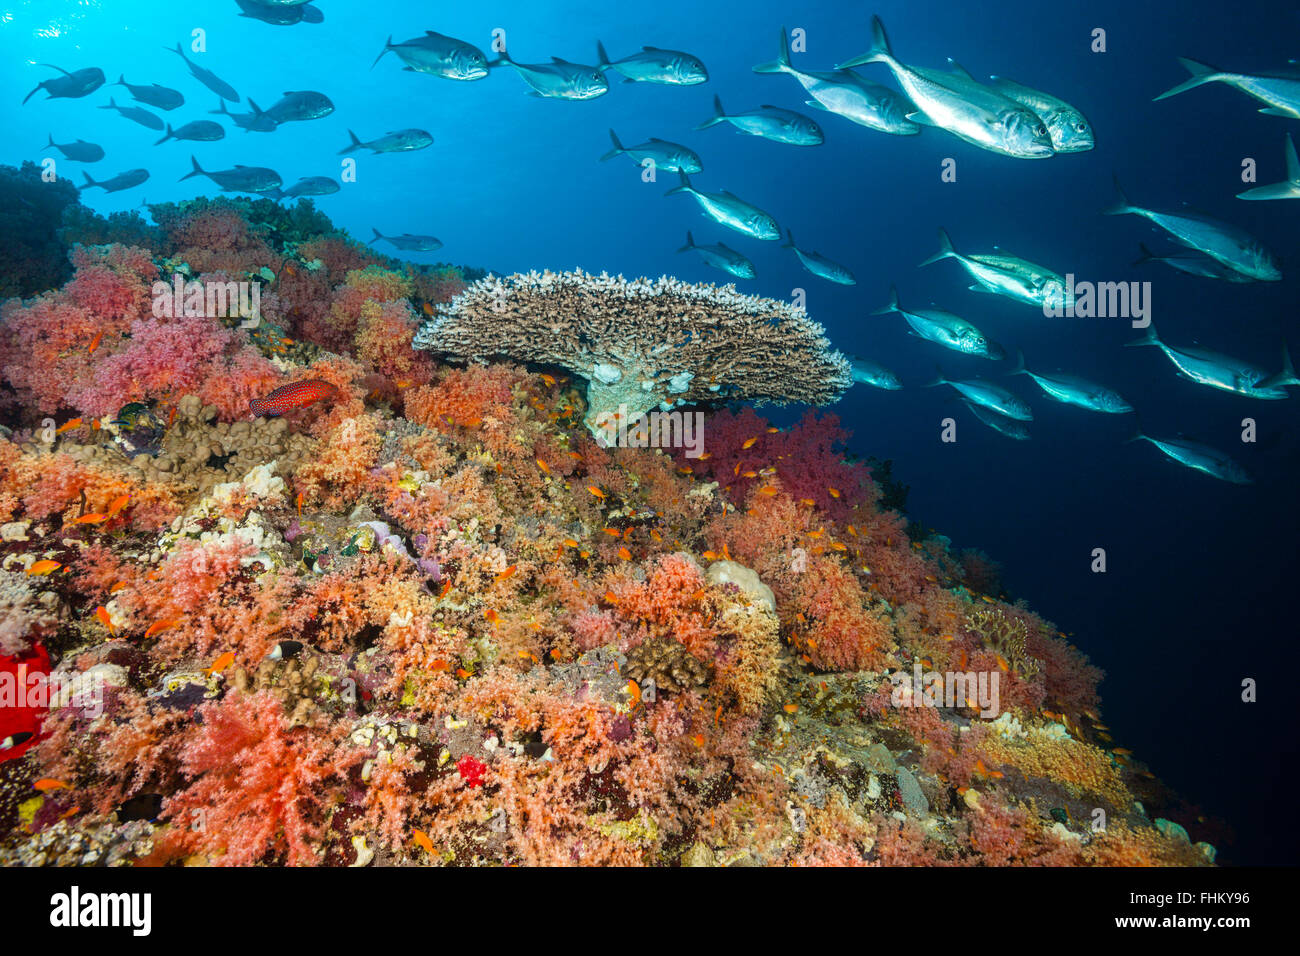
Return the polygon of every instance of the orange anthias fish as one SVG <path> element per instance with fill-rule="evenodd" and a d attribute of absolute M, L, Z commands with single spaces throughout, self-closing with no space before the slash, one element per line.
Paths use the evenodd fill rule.
<path fill-rule="evenodd" d="M 507 579 L 514 575 L 517 570 L 517 565 L 512 564 L 503 571 L 495 576 L 495 580 L 499 581 Z"/>
<path fill-rule="evenodd" d="M 544 382 L 550 387 L 554 387 L 556 384 L 556 379 L 552 376 L 543 372 L 539 376 L 543 382 Z"/>
<path fill-rule="evenodd" d="M 94 337 L 88 348 L 88 354 L 92 354 L 98 347 L 102 340 L 103 332 L 101 329 Z"/>
<path fill-rule="evenodd" d="M 80 427 L 83 423 L 83 420 L 79 417 L 70 420 L 63 425 L 56 429 L 56 434 L 61 434 L 69 430 Z"/>
<path fill-rule="evenodd" d="M 249 406 L 252 417 L 267 416 L 278 416 L 292 410 L 305 407 L 318 401 L 336 399 L 339 393 L 338 388 L 329 382 L 319 379 L 311 379 L 289 384 L 276 389 L 264 398 L 251 400 Z"/>
<path fill-rule="evenodd" d="M 624 561 L 629 561 L 633 558 L 631 552 L 625 547 L 620 547 L 618 551 L 619 557 Z"/>
<path fill-rule="evenodd" d="M 430 839 L 426 833 L 419 829 L 413 829 L 413 841 L 431 855 L 434 853 L 434 848 Z"/>
<path fill-rule="evenodd" d="M 541 471 L 545 474 L 550 475 L 550 469 L 546 462 L 539 458 L 534 460 Z"/>
<path fill-rule="evenodd" d="M 757 441 L 757 437 L 751 437 L 743 442 L 741 448 L 746 450 L 752 447 Z"/>
<path fill-rule="evenodd" d="M 587 489 L 592 495 L 603 501 L 606 497 L 605 493 L 597 487 L 593 485 L 589 485 Z"/>
<path fill-rule="evenodd" d="M 111 503 L 107 512 L 108 517 L 115 517 L 130 501 L 130 495 L 123 495 L 114 499 Z"/>
<path fill-rule="evenodd" d="M 498 612 L 493 608 L 489 608 L 484 613 L 485 618 L 495 627 L 500 619 Z"/>
<path fill-rule="evenodd" d="M 73 520 L 75 524 L 84 524 L 101 523 L 110 519 L 110 515 L 102 513 L 91 513 L 79 517 Z"/>
<path fill-rule="evenodd" d="M 210 675 L 220 673 L 234 662 L 235 656 L 233 652 L 227 651 L 218 657 L 209 668 L 205 669 L 204 673 Z"/>
<path fill-rule="evenodd" d="M 839 490 L 835 488 L 828 487 L 828 493 L 834 498 L 838 499 L 841 494 Z"/>
<path fill-rule="evenodd" d="M 39 576 L 43 576 L 53 572 L 63 565 L 59 562 L 47 559 L 34 562 L 26 571 L 27 575 Z"/>
<path fill-rule="evenodd" d="M 434 672 L 444 672 L 452 670 L 449 662 L 443 659 L 437 659 L 431 663 L 430 670 Z"/>
<path fill-rule="evenodd" d="M 95 617 L 109 630 L 114 636 L 116 632 L 107 608 L 101 605 L 95 610 Z"/>
<path fill-rule="evenodd" d="M 47 792 L 60 789 L 72 789 L 68 783 L 58 779 L 46 777 L 37 780 L 33 783 L 34 788 L 42 792 Z"/>
<path fill-rule="evenodd" d="M 158 621 L 151 625 L 145 632 L 144 637 L 149 638 L 162 631 L 170 628 L 179 623 L 179 619 L 168 619 Z"/>

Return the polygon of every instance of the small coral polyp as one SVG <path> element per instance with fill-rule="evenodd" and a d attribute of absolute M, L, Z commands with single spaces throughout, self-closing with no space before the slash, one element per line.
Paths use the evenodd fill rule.
<path fill-rule="evenodd" d="M 77 249 L 67 284 L 5 305 L 0 337 L 0 724 L 0 865 L 1200 865 L 1214 860 L 1206 829 L 1100 722 L 1097 668 L 1053 626 L 1000 592 L 995 566 L 916 528 L 897 510 L 907 491 L 848 455 L 837 419 L 812 412 L 781 430 L 748 408 L 711 414 L 708 458 L 644 447 L 602 447 L 589 431 L 594 413 L 732 398 L 827 402 L 848 384 L 847 366 L 803 312 L 732 290 L 573 273 L 535 273 L 468 285 L 453 267 L 420 270 L 382 257 L 334 232 L 309 205 L 203 201 L 191 207 L 154 207 L 159 229 L 121 220 L 92 224 L 107 244 Z M 198 278 L 262 276 L 262 326 L 250 330 L 216 317 L 151 317 L 148 284 L 180 262 Z M 305 381 L 327 398 L 253 420 L 249 403 Z M 969 674 L 999 688 L 997 714 L 948 692 Z M 78 693 L 16 697 L 20 673 Z M 571 378 L 500 359 L 562 368 L 588 382 L 586 407 Z"/>

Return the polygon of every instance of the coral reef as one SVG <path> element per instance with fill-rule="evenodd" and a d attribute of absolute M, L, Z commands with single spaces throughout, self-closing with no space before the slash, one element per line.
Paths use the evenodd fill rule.
<path fill-rule="evenodd" d="M 783 430 L 748 409 L 711 412 L 706 457 L 598 444 L 585 426 L 616 382 L 597 367 L 614 364 L 649 405 L 743 396 L 820 401 L 845 385 L 843 364 L 803 313 L 726 290 L 547 273 L 508 280 L 504 314 L 491 309 L 495 279 L 465 287 L 466 273 L 398 267 L 337 234 L 310 208 L 289 215 L 254 200 L 155 208 L 159 232 L 148 245 L 77 246 L 70 280 L 4 306 L 0 363 L 8 398 L 0 447 L 0 863 L 31 865 L 1175 865 L 1212 862 L 1211 826 L 1179 803 L 1100 723 L 1097 669 L 1052 625 L 999 592 L 993 561 L 909 526 L 888 466 L 851 460 L 837 420 L 811 412 Z M 152 315 L 150 283 L 178 272 L 190 279 L 264 281 L 263 324 L 250 330 L 228 316 Z M 326 383 L 278 418 L 252 418 L 249 402 L 300 382 Z M 549 371 L 501 362 L 448 367 L 434 353 L 546 362 Z M 592 382 L 588 398 L 555 365 Z"/>

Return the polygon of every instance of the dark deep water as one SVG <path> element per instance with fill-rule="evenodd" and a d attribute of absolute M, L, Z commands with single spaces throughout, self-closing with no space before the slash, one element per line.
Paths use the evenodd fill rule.
<path fill-rule="evenodd" d="M 1171 344 L 1200 344 L 1277 370 L 1284 337 L 1300 348 L 1296 301 L 1300 283 L 1299 202 L 1240 202 L 1242 158 L 1257 159 L 1259 184 L 1283 179 L 1283 140 L 1300 122 L 1257 114 L 1258 102 L 1216 83 L 1157 103 L 1151 98 L 1186 78 L 1177 55 L 1247 71 L 1277 68 L 1299 53 L 1300 10 L 1294 4 L 945 2 L 809 3 L 486 3 L 451 7 L 393 0 L 357 5 L 320 1 L 326 22 L 279 28 L 237 17 L 234 2 L 109 2 L 18 4 L 0 22 L 0 69 L 9 97 L 0 163 L 38 159 L 47 137 L 100 141 L 109 152 L 92 176 L 145 165 L 153 176 L 143 187 L 110 196 L 91 190 L 83 198 L 101 213 L 212 191 L 206 179 L 179 182 L 193 152 L 207 168 L 267 164 L 294 178 L 337 174 L 350 127 L 365 139 L 408 125 L 431 130 L 435 146 L 410 156 L 362 156 L 358 182 L 317 204 L 362 240 L 372 230 L 436 234 L 446 248 L 413 260 L 445 260 L 503 273 L 548 268 L 723 281 L 694 256 L 674 254 L 689 227 L 699 242 L 725 242 L 753 259 L 759 274 L 741 289 L 784 299 L 798 286 L 838 347 L 891 366 L 909 387 L 894 393 L 857 386 L 833 409 L 854 433 L 852 452 L 894 461 L 915 519 L 1004 563 L 1006 589 L 1054 621 L 1106 671 L 1102 712 L 1114 735 L 1182 795 L 1233 826 L 1238 840 L 1220 845 L 1224 862 L 1295 863 L 1300 856 L 1290 810 L 1296 751 L 1296 543 L 1299 539 L 1297 401 L 1255 401 L 1184 382 L 1157 350 L 1120 348 L 1139 334 L 1125 319 L 1047 319 L 1027 305 L 967 291 L 966 274 L 951 260 L 919 269 L 946 227 L 960 251 L 1003 249 L 1091 281 L 1150 280 L 1155 323 Z M 934 130 L 895 138 L 801 106 L 806 97 L 792 77 L 755 75 L 750 67 L 775 58 L 779 27 L 804 28 L 809 46 L 796 65 L 822 70 L 867 49 L 871 12 L 880 13 L 900 60 L 938 68 L 950 55 L 979 77 L 993 72 L 1059 95 L 1084 111 L 1098 132 L 1095 151 L 1034 162 L 995 156 Z M 894 282 L 906 307 L 936 304 L 971 319 L 1039 370 L 1062 369 L 1110 384 L 1132 401 L 1152 435 L 1189 435 L 1229 451 L 1257 480 L 1240 488 L 1176 466 L 1147 443 L 1127 444 L 1133 417 L 1097 415 L 1047 401 L 1026 377 L 1008 380 L 1034 406 L 1033 441 L 1018 444 L 983 428 L 945 389 L 920 389 L 939 361 L 948 375 L 992 374 L 998 367 L 908 337 L 900 316 L 870 317 Z M 219 143 L 151 145 L 158 136 L 96 107 L 126 91 L 108 86 L 84 100 L 17 102 L 50 72 L 33 64 L 101 65 L 110 78 L 177 86 L 189 100 L 169 121 L 205 118 L 217 99 L 191 79 L 169 47 L 197 26 L 208 30 L 210 67 L 265 108 L 285 89 L 321 89 L 336 103 L 335 115 L 262 135 L 232 131 Z M 486 46 L 495 27 L 505 28 L 516 59 L 593 61 L 598 38 L 616 58 L 647 44 L 691 50 L 709 66 L 710 83 L 685 89 L 615 83 L 609 95 L 585 104 L 536 100 L 511 72 L 460 85 L 402 72 L 393 54 L 369 68 L 389 32 L 400 40 L 432 28 Z M 599 163 L 612 126 L 627 144 L 655 136 L 686 143 L 704 158 L 699 187 L 729 190 L 767 209 L 799 242 L 849 266 L 858 285 L 837 287 L 804 273 L 790 251 L 740 236 L 702 219 L 691 199 L 663 196 L 673 177 L 646 185 L 629 159 Z M 1136 204 L 1169 209 L 1185 202 L 1251 231 L 1283 260 L 1284 281 L 1240 286 L 1178 274 L 1159 264 L 1130 267 L 1141 241 L 1160 251 L 1177 249 L 1142 219 L 1099 215 L 1113 199 L 1112 172 Z M 716 95 L 733 111 L 769 103 L 810 113 L 827 131 L 824 146 L 803 149 L 742 136 L 724 126 L 696 132 Z M 958 442 L 939 442 L 940 419 L 957 418 Z M 1259 703 L 1240 702 L 1242 679 L 1259 680 Z M 1258 422 L 1258 443 L 1239 441 L 1244 417 Z M 1090 52 L 1091 30 L 1105 28 L 1107 52 Z M 1096 547 L 1107 550 L 1107 573 L 1088 570 Z M 893 85 L 883 66 L 864 66 L 864 77 Z M 940 163 L 955 158 L 957 182 L 941 182 Z"/>

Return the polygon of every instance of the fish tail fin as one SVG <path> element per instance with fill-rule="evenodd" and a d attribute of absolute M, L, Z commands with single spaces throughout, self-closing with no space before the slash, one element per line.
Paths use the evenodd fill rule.
<path fill-rule="evenodd" d="M 101 106 L 98 108 L 105 109 L 117 109 L 114 97 L 110 96 L 110 103 L 106 106 Z"/>
<path fill-rule="evenodd" d="M 682 192 L 689 192 L 692 188 L 689 178 L 685 172 L 679 170 L 680 184 L 668 190 L 665 194 L 667 196 Z"/>
<path fill-rule="evenodd" d="M 597 40 L 597 70 L 603 72 L 613 67 L 608 57 L 602 41 Z"/>
<path fill-rule="evenodd" d="M 351 141 L 350 145 L 339 151 L 338 155 L 343 155 L 354 151 L 357 149 L 362 148 L 363 144 L 359 139 L 353 130 L 349 129 L 348 133 Z"/>
<path fill-rule="evenodd" d="M 1125 347 L 1160 346 L 1163 344 L 1159 338 L 1154 320 L 1150 320 L 1143 332 L 1143 337 L 1130 342 L 1124 343 Z"/>
<path fill-rule="evenodd" d="M 192 155 L 191 158 L 192 166 L 192 170 L 181 178 L 179 181 L 183 181 L 197 175 L 203 175 L 204 173 L 199 164 L 196 157 Z"/>
<path fill-rule="evenodd" d="M 225 101 L 219 98 L 219 108 L 216 110 L 212 110 L 208 111 L 210 115 L 214 114 L 223 115 L 230 115 L 228 110 L 225 105 Z"/>
<path fill-rule="evenodd" d="M 120 85 L 127 86 L 126 82 L 124 78 L 124 73 L 119 73 L 119 80 L 114 83 L 109 85 Z"/>
<path fill-rule="evenodd" d="M 174 137 L 174 130 L 169 122 L 166 126 L 166 133 L 160 140 L 156 141 L 154 145 L 159 145 Z"/>
<path fill-rule="evenodd" d="M 872 312 L 871 315 L 881 315 L 893 313 L 901 311 L 901 307 L 896 286 L 891 283 L 890 290 L 890 299 L 887 305 Z"/>
<path fill-rule="evenodd" d="M 1290 183 L 1300 183 L 1300 158 L 1298 158 L 1296 148 L 1291 133 L 1288 132 L 1286 136 L 1285 158 L 1286 162 L 1287 178 Z"/>
<path fill-rule="evenodd" d="M 53 140 L 52 133 L 48 134 L 48 140 L 47 144 L 46 149 L 50 148 L 54 148 L 56 144 L 55 144 Z"/>
<path fill-rule="evenodd" d="M 715 125 L 722 122 L 726 119 L 724 108 L 719 95 L 715 94 L 713 100 L 714 115 L 709 119 L 702 123 L 697 125 L 696 129 L 701 130 Z"/>
<path fill-rule="evenodd" d="M 1028 374 L 1025 364 L 1023 352 L 1020 348 L 1016 348 L 1016 359 L 1014 368 L 1004 374 L 1009 375 Z"/>
<path fill-rule="evenodd" d="M 677 250 L 678 253 L 685 252 L 695 248 L 695 244 L 692 233 L 688 229 L 686 236 L 686 244 Z"/>
<path fill-rule="evenodd" d="M 1136 266 L 1152 261 L 1157 257 L 1154 254 L 1145 244 L 1140 242 L 1139 245 L 1139 257 L 1130 264 Z"/>
<path fill-rule="evenodd" d="M 1215 67 L 1186 57 L 1179 57 L 1179 62 L 1192 74 L 1190 78 L 1174 87 L 1155 97 L 1153 101 L 1158 101 L 1178 94 L 1212 81 L 1218 80 L 1222 72 Z"/>
<path fill-rule="evenodd" d="M 925 384 L 921 387 L 931 388 L 947 384 L 949 383 L 940 366 L 936 364 L 935 369 L 936 376 L 934 380 Z"/>
<path fill-rule="evenodd" d="M 29 101 L 32 96 L 36 94 L 39 90 L 43 88 L 43 84 L 39 84 L 30 92 L 29 92 L 22 102 L 24 104 Z"/>
<path fill-rule="evenodd" d="M 601 161 L 610 159 L 623 153 L 624 149 L 614 130 L 611 128 L 609 131 L 609 135 L 614 148 L 600 157 Z"/>
<path fill-rule="evenodd" d="M 1134 420 L 1134 432 L 1130 437 L 1125 440 L 1125 444 L 1144 440 L 1151 440 L 1145 433 L 1142 421 L 1140 415 L 1135 411 L 1133 412 Z"/>
<path fill-rule="evenodd" d="M 1288 343 L 1284 340 L 1282 346 L 1282 369 L 1276 374 L 1258 382 L 1255 387 L 1259 389 L 1292 385 L 1300 385 L 1300 379 L 1297 375 L 1290 355 Z"/>
<path fill-rule="evenodd" d="M 98 183 L 92 179 L 87 172 L 83 171 L 83 176 L 86 181 L 85 186 L 80 188 L 88 188 L 99 185 Z"/>
<path fill-rule="evenodd" d="M 838 69 L 845 69 L 856 66 L 893 59 L 892 49 L 883 24 L 879 16 L 873 15 L 872 22 L 872 43 L 868 51 L 836 65 Z"/>
<path fill-rule="evenodd" d="M 788 241 L 782 244 L 781 248 L 794 248 L 796 247 L 791 228 L 787 227 L 787 233 Z"/>
<path fill-rule="evenodd" d="M 922 267 L 950 257 L 958 257 L 950 238 L 945 229 L 939 228 L 940 251 L 920 263 L 917 267 Z"/>
<path fill-rule="evenodd" d="M 369 244 L 373 244 L 375 242 L 384 238 L 380 232 L 376 228 L 372 227 L 373 237 L 369 242 Z"/>
<path fill-rule="evenodd" d="M 255 102 L 250 96 L 248 103 L 255 115 L 262 115 L 264 112 Z"/>
<path fill-rule="evenodd" d="M 1132 213 L 1136 211 L 1134 207 L 1130 204 L 1128 199 L 1122 188 L 1117 176 L 1113 175 L 1112 179 L 1116 194 L 1116 200 L 1113 204 L 1102 211 L 1104 215 L 1122 215 Z"/>
<path fill-rule="evenodd" d="M 777 59 L 753 67 L 753 72 L 764 74 L 787 72 L 791 70 L 791 62 L 788 35 L 786 28 L 782 26 L 780 33 L 780 51 Z"/>
<path fill-rule="evenodd" d="M 383 48 L 372 64 L 371 69 L 375 67 L 383 56 L 393 48 L 392 40 L 393 38 L 390 33 Z"/>

